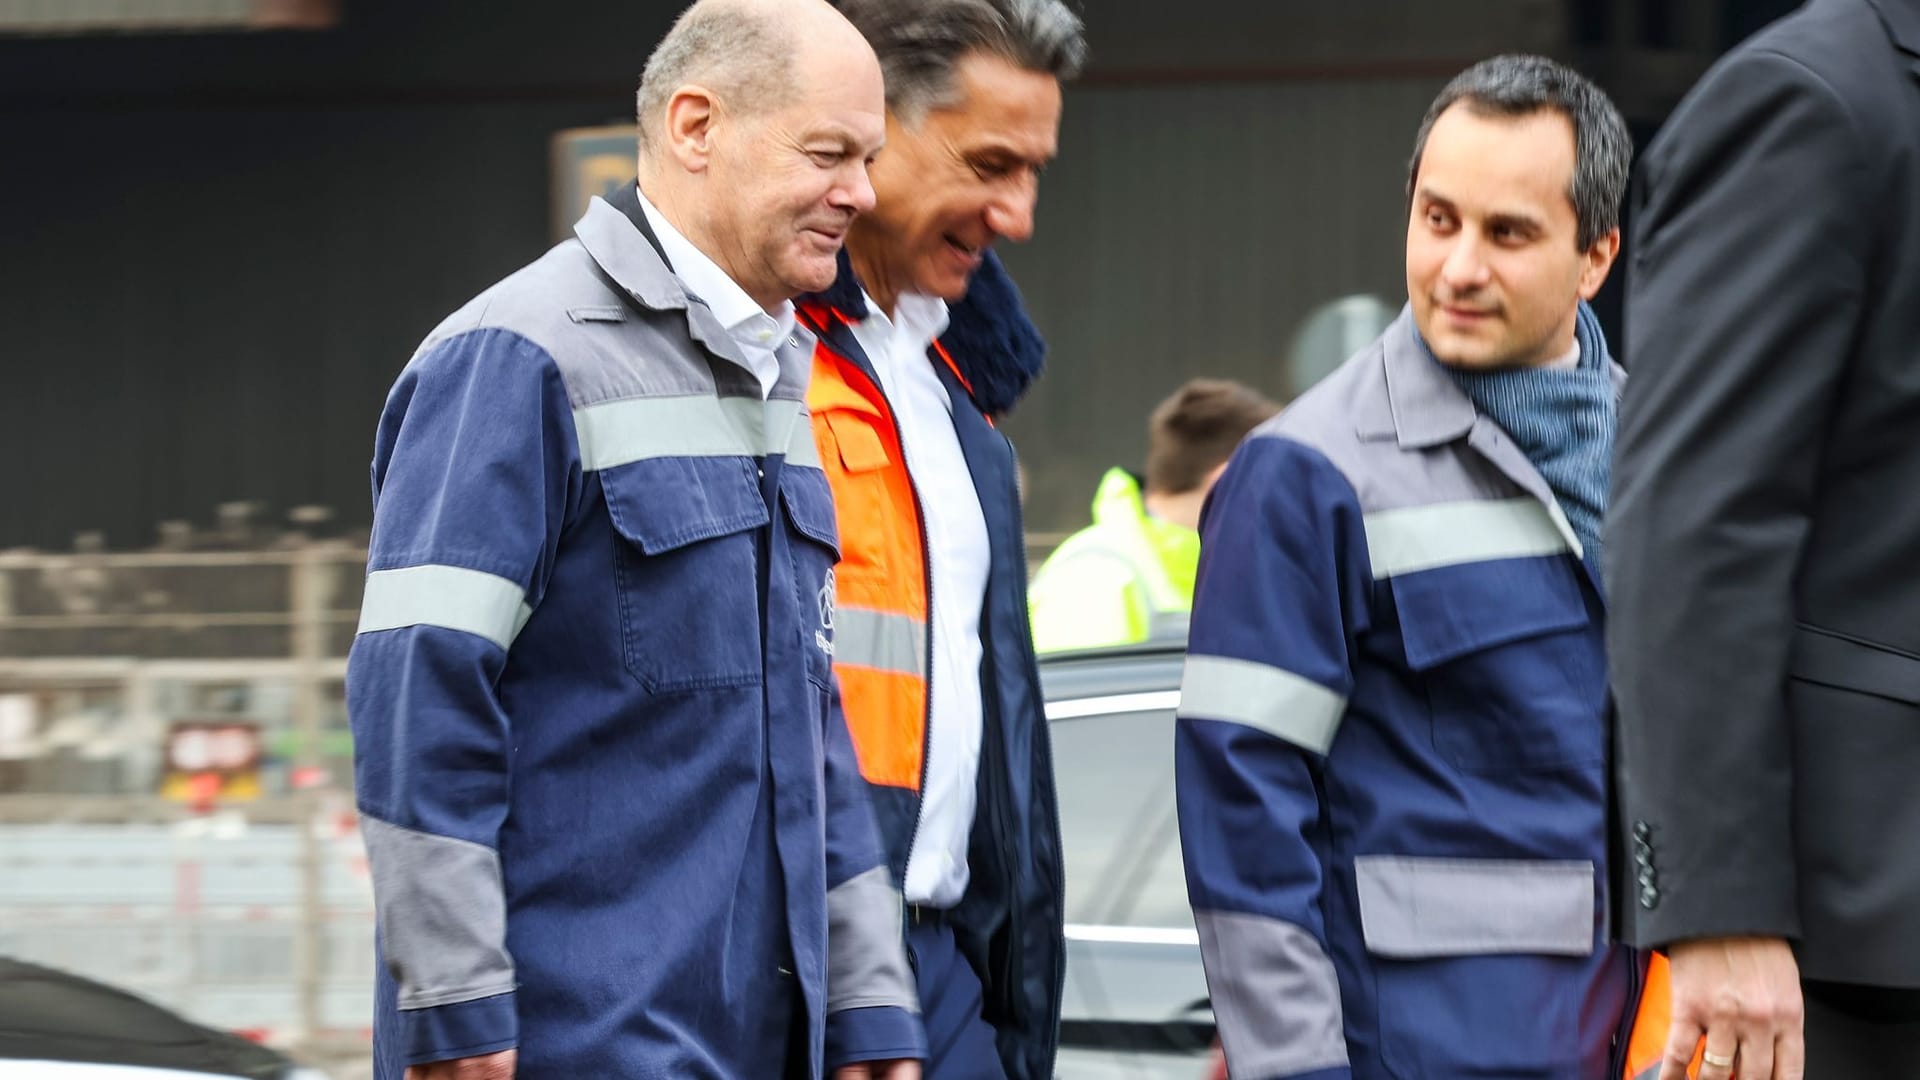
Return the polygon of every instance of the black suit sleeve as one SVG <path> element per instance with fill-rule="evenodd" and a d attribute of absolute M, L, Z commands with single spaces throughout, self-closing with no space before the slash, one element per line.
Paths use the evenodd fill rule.
<path fill-rule="evenodd" d="M 1619 811 L 1638 856 L 1624 861 L 1623 924 L 1628 940 L 1645 946 L 1722 935 L 1799 936 L 1791 802 L 1793 763 L 1785 693 L 1796 571 L 1808 534 L 1826 436 L 1862 307 L 1872 226 L 1862 139 L 1844 100 L 1812 70 L 1779 53 L 1751 52 L 1733 55 L 1698 86 L 1644 160 L 1629 254 L 1627 358 L 1632 370 L 1623 404 L 1605 552 L 1611 603 L 1609 635 L 1616 695 Z"/>

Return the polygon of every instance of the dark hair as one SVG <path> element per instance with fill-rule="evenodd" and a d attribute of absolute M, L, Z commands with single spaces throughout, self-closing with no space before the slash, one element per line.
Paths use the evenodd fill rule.
<path fill-rule="evenodd" d="M 1154 409 L 1150 417 L 1146 475 L 1147 491 L 1169 494 L 1187 493 L 1200 487 L 1209 472 L 1228 460 L 1236 446 L 1252 429 L 1280 411 L 1277 404 L 1251 388 L 1228 379 L 1196 378 L 1186 383 Z"/>
<path fill-rule="evenodd" d="M 836 7 L 865 37 L 875 51 L 884 73 L 888 108 L 909 124 L 916 124 L 929 109 L 953 103 L 953 70 L 962 57 L 977 50 L 1001 57 L 1017 67 L 1049 75 L 1062 82 L 1076 77 L 1088 56 L 1082 21 L 1065 0 L 835 0 Z"/>
<path fill-rule="evenodd" d="M 1627 185 L 1633 147 L 1624 119 L 1608 96 L 1594 83 L 1565 65 L 1543 57 L 1527 55 L 1502 55 L 1480 62 L 1454 78 L 1435 99 L 1420 124 L 1409 166 L 1407 193 L 1411 202 L 1428 136 L 1438 117 L 1457 102 L 1482 115 L 1524 116 L 1547 108 L 1568 116 L 1574 129 L 1576 162 L 1568 193 L 1578 220 L 1577 247 L 1584 252 L 1618 226 L 1620 205 Z"/>

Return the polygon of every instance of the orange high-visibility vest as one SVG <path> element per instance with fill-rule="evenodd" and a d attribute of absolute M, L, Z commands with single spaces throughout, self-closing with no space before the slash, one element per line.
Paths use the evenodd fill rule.
<path fill-rule="evenodd" d="M 1622 1080 L 1657 1080 L 1672 1021 L 1669 961 L 1663 953 L 1654 952 L 1651 957 L 1629 1044 Z M 1696 1049 L 1687 1073 L 1690 1078 L 1698 1077 L 1704 1051 L 1703 1041 Z"/>
<path fill-rule="evenodd" d="M 919 795 L 923 772 L 928 703 L 926 643 L 931 639 L 927 557 L 920 510 L 892 410 L 878 384 L 822 340 L 816 347 L 808 401 L 822 466 L 833 489 L 843 556 L 835 571 L 838 597 L 835 666 L 843 697 L 844 712 L 863 777 L 871 784 Z M 838 312 L 811 304 L 800 313 L 824 340 L 827 320 L 849 321 Z"/>
<path fill-rule="evenodd" d="M 798 317 L 818 336 L 808 400 L 819 455 L 834 496 L 843 560 L 836 566 L 837 608 L 835 671 L 842 693 L 844 713 L 864 780 L 877 787 L 919 796 L 924 773 L 926 733 L 929 722 L 928 645 L 933 635 L 928 597 L 929 568 L 923 517 L 892 408 L 876 381 L 827 342 L 832 323 L 852 324 L 846 315 L 819 302 L 802 302 Z M 946 348 L 936 340 L 931 348 L 969 393 L 971 386 Z"/>

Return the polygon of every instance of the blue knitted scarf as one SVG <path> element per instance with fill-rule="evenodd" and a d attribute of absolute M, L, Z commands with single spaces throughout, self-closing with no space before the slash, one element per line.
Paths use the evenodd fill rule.
<path fill-rule="evenodd" d="M 1617 422 L 1617 405 L 1607 344 L 1596 316 L 1587 304 L 1578 305 L 1575 334 L 1581 350 L 1577 370 L 1528 367 L 1475 372 L 1446 366 L 1447 371 L 1480 411 L 1496 422 L 1512 439 L 1547 482 L 1583 546 L 1585 560 L 1598 581 L 1600 573 L 1601 528 L 1609 491 L 1611 460 Z"/>

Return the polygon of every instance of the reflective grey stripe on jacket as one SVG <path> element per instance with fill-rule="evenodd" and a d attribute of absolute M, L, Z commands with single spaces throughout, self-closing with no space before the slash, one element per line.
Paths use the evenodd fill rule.
<path fill-rule="evenodd" d="M 1339 982 L 1331 961 L 1312 933 L 1282 920 L 1238 912 L 1197 910 L 1195 917 L 1221 1039 L 1234 1074 L 1257 1077 L 1280 1076 L 1348 1065 Z"/>
<path fill-rule="evenodd" d="M 827 895 L 829 945 L 827 1012 L 883 1006 L 899 1007 L 918 1014 L 920 1007 L 916 983 L 909 969 L 898 929 L 903 925 L 901 894 L 894 888 L 886 866 L 870 869 L 831 889 Z"/>

